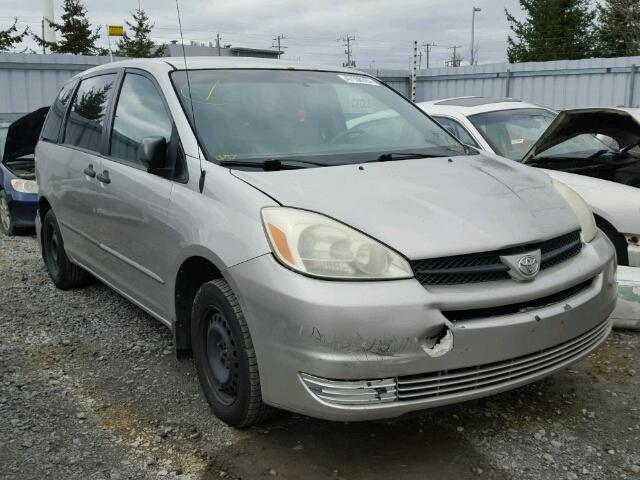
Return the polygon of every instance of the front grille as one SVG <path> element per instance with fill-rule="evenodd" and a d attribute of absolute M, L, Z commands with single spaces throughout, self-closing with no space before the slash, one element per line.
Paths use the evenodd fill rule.
<path fill-rule="evenodd" d="M 449 320 L 453 322 L 459 321 L 472 320 L 509 315 L 525 312 L 541 308 L 561 302 L 587 289 L 593 283 L 591 279 L 556 293 L 543 297 L 524 302 L 506 305 L 463 310 L 443 311 L 442 314 Z"/>
<path fill-rule="evenodd" d="M 591 330 L 574 339 L 550 348 L 527 355 L 503 361 L 475 367 L 436 372 L 426 375 L 399 377 L 397 383 L 397 393 L 399 401 L 436 398 L 440 399 L 480 390 L 489 389 L 495 389 L 530 376 L 543 373 L 569 363 L 593 349 L 606 338 L 610 330 L 610 325 L 608 320 Z"/>
<path fill-rule="evenodd" d="M 405 402 L 420 400 L 436 400 L 440 403 L 449 399 L 454 400 L 464 395 L 478 392 L 487 393 L 509 387 L 515 382 L 547 373 L 572 363 L 592 350 L 600 343 L 605 340 L 610 330 L 610 322 L 606 320 L 594 328 L 575 338 L 552 347 L 526 355 L 502 361 L 471 367 L 439 371 L 425 374 L 382 379 L 364 380 L 330 380 L 301 373 L 301 378 L 311 393 L 324 402 L 338 406 Z"/>
<path fill-rule="evenodd" d="M 545 269 L 559 264 L 578 254 L 582 247 L 579 230 L 545 241 L 493 252 L 487 252 L 412 261 L 411 265 L 416 279 L 423 285 L 449 285 L 475 283 L 510 279 L 508 272 L 509 268 L 501 262 L 500 256 L 528 252 L 539 249 L 541 250 L 541 269 Z"/>

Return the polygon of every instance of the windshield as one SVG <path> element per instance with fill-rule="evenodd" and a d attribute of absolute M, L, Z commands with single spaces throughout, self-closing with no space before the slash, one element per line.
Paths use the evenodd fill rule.
<path fill-rule="evenodd" d="M 556 117 L 556 113 L 542 108 L 538 109 L 531 108 L 496 111 L 473 115 L 469 119 L 497 154 L 515 160 L 521 160 L 541 136 Z M 561 143 L 545 151 L 544 157 L 569 155 L 586 157 L 595 152 L 609 148 L 592 134 L 582 134 Z"/>
<path fill-rule="evenodd" d="M 465 155 L 464 147 L 415 106 L 401 96 L 372 78 L 363 75 L 308 71 L 272 70 L 189 70 L 189 80 L 195 114 L 196 132 L 209 160 L 260 162 L 270 159 L 292 159 L 329 165 L 336 165 L 374 160 L 384 153 L 418 153 L 426 156 Z M 191 104 L 185 71 L 172 72 L 171 77 L 184 109 L 191 118 Z"/>
<path fill-rule="evenodd" d="M 0 161 L 2 161 L 4 153 L 5 144 L 8 131 L 8 127 L 4 127 L 0 126 Z"/>

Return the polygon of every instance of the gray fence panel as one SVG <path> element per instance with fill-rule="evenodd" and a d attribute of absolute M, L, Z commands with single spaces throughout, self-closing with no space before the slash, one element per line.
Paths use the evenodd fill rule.
<path fill-rule="evenodd" d="M 507 96 L 560 109 L 600 106 L 619 106 L 636 107 L 640 106 L 640 77 L 637 66 L 640 66 L 640 57 L 625 57 L 621 58 L 576 60 L 570 61 L 536 62 L 516 64 L 501 63 L 453 68 L 435 68 L 419 71 L 417 76 L 416 95 L 417 101 L 433 100 L 461 96 L 473 95 L 503 97 Z M 409 71 L 387 70 L 368 71 L 406 95 L 409 90 Z"/>
<path fill-rule="evenodd" d="M 0 55 L 0 121 L 12 120 L 22 115 L 41 107 L 50 105 L 55 96 L 64 82 L 78 73 L 91 67 L 109 62 L 109 57 L 105 57 L 53 54 L 49 55 L 5 53 Z"/>

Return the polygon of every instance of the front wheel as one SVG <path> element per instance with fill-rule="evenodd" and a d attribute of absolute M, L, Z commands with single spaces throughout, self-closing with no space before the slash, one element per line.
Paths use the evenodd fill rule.
<path fill-rule="evenodd" d="M 16 228 L 12 220 L 10 212 L 7 198 L 6 194 L 4 190 L 0 190 L 0 231 L 8 236 L 12 236 L 16 234 Z"/>
<path fill-rule="evenodd" d="M 225 280 L 219 279 L 205 283 L 197 292 L 192 309 L 191 332 L 193 354 L 198 377 L 204 394 L 214 414 L 229 425 L 240 428 L 249 426 L 262 422 L 271 416 L 275 410 L 262 402 L 260 382 L 256 357 L 251 337 L 241 309 L 233 292 Z"/>

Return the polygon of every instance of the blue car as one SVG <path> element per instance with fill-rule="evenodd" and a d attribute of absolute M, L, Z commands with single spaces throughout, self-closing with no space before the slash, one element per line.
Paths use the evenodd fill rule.
<path fill-rule="evenodd" d="M 34 152 L 44 120 L 48 111 L 48 107 L 44 107 L 20 118 L 11 124 L 0 124 L 0 231 L 6 235 L 13 235 L 24 229 L 34 227 L 38 201 Z"/>

